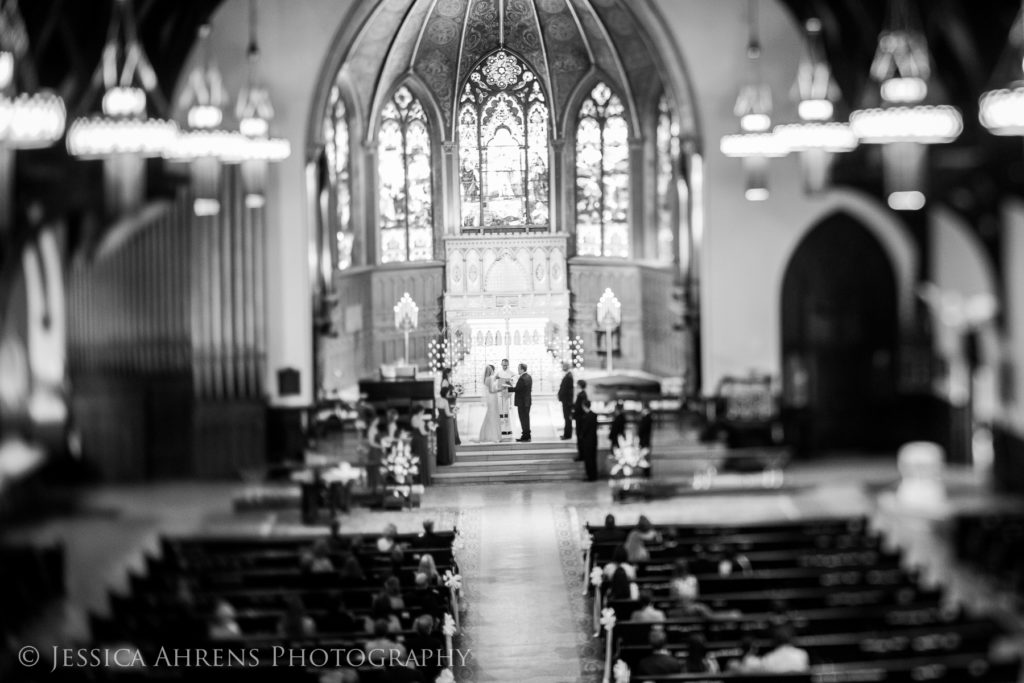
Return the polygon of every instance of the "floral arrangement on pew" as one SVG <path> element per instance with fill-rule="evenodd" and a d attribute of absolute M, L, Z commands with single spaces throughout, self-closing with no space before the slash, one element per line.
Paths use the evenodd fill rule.
<path fill-rule="evenodd" d="M 414 482 L 419 473 L 419 459 L 412 453 L 410 443 L 407 438 L 401 438 L 391 441 L 386 454 L 381 463 L 381 471 L 395 496 L 403 498 L 406 503 L 411 503 L 411 496 Z"/>
<path fill-rule="evenodd" d="M 446 612 L 443 619 L 442 632 L 444 636 L 447 659 L 449 666 L 443 670 L 436 679 L 436 683 L 454 683 L 455 679 L 451 666 L 453 662 L 453 644 L 452 640 L 457 632 L 457 629 L 455 621 L 451 614 Z"/>
<path fill-rule="evenodd" d="M 613 671 L 614 683 L 629 683 L 631 678 L 631 672 L 629 667 L 623 660 L 619 659 L 614 666 Z"/>
<path fill-rule="evenodd" d="M 649 456 L 650 448 L 640 448 L 638 437 L 630 433 L 619 438 L 618 445 L 612 448 L 611 457 L 613 461 L 610 471 L 614 486 L 618 486 L 620 490 L 627 491 L 637 486 L 641 483 L 644 472 L 650 468 Z"/>
<path fill-rule="evenodd" d="M 461 575 L 449 569 L 444 572 L 443 581 L 444 585 L 449 589 L 451 603 L 454 614 L 455 626 L 459 627 L 459 614 L 460 610 L 459 603 L 459 596 L 461 592 L 462 579 Z"/>
<path fill-rule="evenodd" d="M 604 670 L 603 683 L 611 683 L 612 664 L 611 660 L 614 629 L 617 621 L 615 612 L 613 608 L 603 608 L 599 625 L 605 629 L 605 666 Z"/>

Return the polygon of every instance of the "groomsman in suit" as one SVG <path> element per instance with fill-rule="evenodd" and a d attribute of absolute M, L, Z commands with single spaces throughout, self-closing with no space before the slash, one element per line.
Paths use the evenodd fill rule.
<path fill-rule="evenodd" d="M 577 393 L 572 414 L 573 418 L 576 422 L 577 440 L 577 448 L 578 454 L 576 460 L 579 461 L 583 460 L 583 453 L 579 441 L 579 436 L 581 425 L 581 420 L 584 414 L 583 403 L 589 404 L 589 400 L 586 390 L 587 382 L 582 379 L 577 382 Z"/>
<path fill-rule="evenodd" d="M 573 418 L 573 376 L 568 362 L 562 362 L 562 368 L 565 373 L 561 381 L 557 396 L 558 401 L 561 403 L 564 422 L 564 427 L 561 439 L 566 440 L 571 439 L 573 430 L 572 424 Z"/>
<path fill-rule="evenodd" d="M 596 481 L 598 477 L 597 464 L 597 449 L 598 445 L 597 426 L 597 416 L 591 409 L 590 402 L 586 399 L 581 405 L 581 415 L 577 422 L 577 440 L 579 453 L 585 465 L 586 477 L 587 481 Z"/>
<path fill-rule="evenodd" d="M 514 388 L 514 405 L 516 406 L 522 431 L 521 438 L 517 439 L 518 442 L 531 442 L 530 419 L 530 411 L 532 404 L 532 378 L 527 372 L 527 366 L 523 363 L 518 364 L 519 375 Z"/>

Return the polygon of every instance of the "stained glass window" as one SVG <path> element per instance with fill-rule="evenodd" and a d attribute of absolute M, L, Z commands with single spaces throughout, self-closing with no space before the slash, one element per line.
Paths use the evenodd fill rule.
<path fill-rule="evenodd" d="M 425 112 L 422 106 L 406 87 L 400 87 L 383 108 L 378 141 L 378 160 L 380 232 L 380 263 L 430 260 L 433 256 L 431 156 L 430 139 Z"/>
<path fill-rule="evenodd" d="M 549 112 L 544 93 L 534 73 L 526 63 L 508 51 L 498 50 L 480 62 L 470 75 L 460 97 L 459 122 L 460 176 L 463 231 L 505 231 L 547 229 L 549 221 L 549 181 L 548 144 Z"/>
<path fill-rule="evenodd" d="M 340 94 L 339 90 L 336 86 L 331 89 L 328 104 L 328 112 L 324 122 L 324 133 L 328 180 L 330 193 L 329 200 L 336 223 L 333 227 L 335 233 L 334 258 L 337 269 L 344 270 L 352 266 L 352 251 L 354 238 L 350 217 L 351 200 L 349 170 L 349 142 L 345 103 Z"/>
<path fill-rule="evenodd" d="M 670 264 L 674 259 L 677 208 L 679 203 L 676 187 L 675 161 L 678 157 L 678 138 L 676 134 L 673 113 L 670 108 L 667 96 L 663 94 L 659 101 L 659 106 L 656 136 L 657 206 L 657 260 Z"/>
<path fill-rule="evenodd" d="M 576 132 L 577 224 L 577 253 L 582 256 L 629 257 L 629 139 L 624 107 L 620 98 L 604 83 L 599 83 L 581 105 Z"/>

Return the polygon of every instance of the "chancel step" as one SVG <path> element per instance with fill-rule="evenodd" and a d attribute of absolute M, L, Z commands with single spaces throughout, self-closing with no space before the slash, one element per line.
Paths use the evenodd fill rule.
<path fill-rule="evenodd" d="M 576 456 L 575 444 L 567 442 L 554 444 L 535 444 L 527 443 L 505 444 L 470 444 L 459 448 L 454 465 L 439 467 L 433 477 L 435 484 L 494 483 L 528 481 L 535 482 L 577 480 L 583 478 L 583 463 L 573 461 Z"/>

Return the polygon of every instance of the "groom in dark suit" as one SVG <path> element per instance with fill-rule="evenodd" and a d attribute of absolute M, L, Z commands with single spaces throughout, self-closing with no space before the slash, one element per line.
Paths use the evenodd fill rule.
<path fill-rule="evenodd" d="M 531 442 L 530 419 L 530 411 L 532 403 L 532 378 L 527 372 L 527 366 L 523 363 L 518 364 L 519 376 L 514 388 L 514 405 L 516 406 L 522 431 L 521 438 L 517 439 L 518 442 Z"/>

